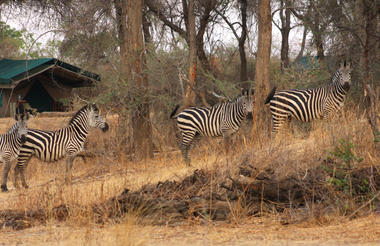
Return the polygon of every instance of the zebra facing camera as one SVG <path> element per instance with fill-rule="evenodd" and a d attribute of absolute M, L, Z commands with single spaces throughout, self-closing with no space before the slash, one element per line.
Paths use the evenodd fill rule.
<path fill-rule="evenodd" d="M 109 130 L 109 126 L 107 122 L 105 122 L 105 125 L 102 129 L 103 132 L 107 132 Z"/>
<path fill-rule="evenodd" d="M 254 89 L 248 89 L 242 88 L 241 91 L 241 95 L 245 96 L 250 95 L 248 94 L 254 95 L 254 91 L 255 93 Z M 250 92 L 252 93 L 249 93 Z"/>

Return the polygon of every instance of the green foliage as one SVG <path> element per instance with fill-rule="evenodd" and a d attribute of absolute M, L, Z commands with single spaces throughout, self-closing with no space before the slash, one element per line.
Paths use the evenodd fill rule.
<path fill-rule="evenodd" d="M 380 142 L 380 132 L 376 132 L 374 138 L 374 142 L 376 143 Z"/>
<path fill-rule="evenodd" d="M 29 33 L 24 29 L 20 30 L 16 30 L 5 23 L 0 21 L 0 41 L 1 55 L 5 57 L 11 58 L 16 57 L 24 57 L 37 58 L 41 57 L 45 50 L 43 48 L 41 43 L 35 41 L 33 34 Z"/>
<path fill-rule="evenodd" d="M 333 186 L 337 191 L 341 191 L 345 194 L 350 196 L 362 194 L 368 194 L 370 191 L 368 179 L 364 177 L 356 177 L 355 185 L 353 185 L 353 178 L 351 174 L 353 170 L 353 164 L 361 162 L 364 159 L 360 157 L 354 152 L 355 145 L 348 140 L 339 139 L 339 144 L 334 147 L 334 150 L 328 152 L 326 164 L 322 164 L 322 168 L 327 172 L 328 176 L 327 183 Z M 332 166 L 327 164 L 334 164 Z"/>
<path fill-rule="evenodd" d="M 23 45 L 24 42 L 23 37 L 23 32 L 12 28 L 4 22 L 0 21 L 0 39 L 1 55 L 7 57 L 12 57 L 17 56 L 19 51 Z"/>
<path fill-rule="evenodd" d="M 342 167 L 346 169 L 351 169 L 352 165 L 350 164 L 355 161 L 360 162 L 364 159 L 360 157 L 359 157 L 355 154 L 353 150 L 355 145 L 348 140 L 340 139 L 338 140 L 339 144 L 335 146 L 333 151 L 328 151 L 329 155 L 327 158 L 329 159 L 327 160 L 333 160 L 331 159 L 335 158 L 339 160 L 343 163 Z"/>

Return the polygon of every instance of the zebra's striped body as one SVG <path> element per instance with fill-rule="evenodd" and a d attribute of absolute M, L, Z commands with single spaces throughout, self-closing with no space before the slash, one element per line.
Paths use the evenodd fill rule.
<path fill-rule="evenodd" d="M 327 118 L 328 116 L 342 108 L 344 103 L 345 97 L 350 87 L 351 80 L 350 71 L 350 66 L 345 64 L 343 67 L 342 64 L 332 77 L 331 83 L 320 88 L 300 90 L 286 90 L 275 92 L 276 87 L 272 90 L 265 103 L 270 103 L 270 108 L 272 116 L 272 124 L 273 122 L 272 133 L 274 136 L 280 129 L 284 123 L 292 118 L 305 122 L 309 122 L 315 119 Z"/>
<path fill-rule="evenodd" d="M 4 164 L 2 182 L 1 188 L 3 192 L 8 190 L 6 184 L 7 176 L 10 168 L 11 162 L 17 158 L 19 154 L 21 146 L 25 141 L 26 139 L 25 135 L 27 134 L 27 123 L 28 115 L 25 115 L 25 120 L 23 115 L 16 115 L 16 122 L 7 133 L 0 135 L 0 161 Z"/>
<path fill-rule="evenodd" d="M 188 156 L 188 152 L 194 137 L 198 135 L 215 137 L 222 136 L 226 139 L 240 128 L 242 121 L 244 120 L 248 113 L 253 111 L 254 103 L 254 90 L 243 90 L 242 95 L 233 101 L 215 105 L 212 107 L 194 107 L 186 109 L 177 115 L 177 125 L 182 135 L 182 140 L 180 148 L 182 152 L 185 161 L 187 165 L 190 165 L 190 160 Z M 178 108 L 178 106 L 171 115 L 172 118 Z"/>
<path fill-rule="evenodd" d="M 43 161 L 48 162 L 56 161 L 65 157 L 66 157 L 66 182 L 71 184 L 71 170 L 75 156 L 82 151 L 88 134 L 91 127 L 101 128 L 104 132 L 108 130 L 108 125 L 104 119 L 99 116 L 99 111 L 95 104 L 89 104 L 80 109 L 70 121 L 68 126 L 58 130 L 52 131 L 29 129 L 27 134 L 25 143 L 22 145 L 15 170 L 15 185 L 17 185 L 19 174 L 21 177 L 22 183 L 25 188 L 28 187 L 25 180 L 24 172 L 30 159 L 33 155 Z"/>

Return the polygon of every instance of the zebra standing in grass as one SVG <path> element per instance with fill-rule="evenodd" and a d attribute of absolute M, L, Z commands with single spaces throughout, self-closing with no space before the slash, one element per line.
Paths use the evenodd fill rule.
<path fill-rule="evenodd" d="M 270 109 L 272 116 L 272 124 L 273 122 L 272 133 L 273 137 L 279 131 L 281 127 L 286 121 L 290 121 L 292 117 L 304 122 L 309 122 L 314 119 L 327 118 L 330 114 L 340 110 L 343 106 L 346 94 L 349 90 L 351 82 L 350 65 L 344 62 L 344 65 L 341 64 L 338 70 L 333 75 L 329 84 L 322 87 L 313 89 L 297 90 L 298 89 L 275 92 L 276 88 L 275 86 L 266 99 L 265 104 L 270 103 Z"/>
<path fill-rule="evenodd" d="M 243 120 L 247 116 L 248 112 L 252 112 L 254 107 L 254 90 L 243 90 L 241 95 L 231 102 L 226 102 L 210 107 L 193 107 L 186 109 L 174 117 L 179 106 L 174 109 L 170 116 L 172 118 L 177 118 L 177 125 L 182 135 L 182 141 L 180 147 L 183 156 L 187 166 L 190 166 L 190 159 L 188 156 L 188 152 L 191 146 L 193 139 L 198 135 L 216 137 L 222 135 L 227 143 L 229 136 L 239 129 Z"/>
<path fill-rule="evenodd" d="M 109 127 L 107 123 L 99 114 L 99 110 L 95 104 L 90 104 L 81 108 L 73 117 L 70 121 L 67 127 L 58 130 L 52 131 L 29 129 L 27 134 L 25 143 L 22 145 L 15 170 L 14 176 L 16 188 L 18 184 L 18 176 L 21 176 L 22 185 L 26 188 L 28 187 L 26 183 L 24 173 L 30 158 L 34 155 L 41 160 L 48 162 L 56 161 L 65 157 L 66 157 L 66 173 L 65 180 L 67 184 L 71 184 L 71 171 L 74 159 L 77 154 L 82 151 L 88 134 L 91 127 L 100 128 L 105 132 Z"/>
<path fill-rule="evenodd" d="M 7 133 L 0 135 L 0 161 L 4 164 L 3 172 L 3 176 L 2 183 L 1 187 L 3 191 L 7 191 L 6 182 L 8 173 L 11 165 L 11 161 L 15 160 L 18 156 L 20 151 L 21 145 L 26 141 L 28 113 L 19 115 L 16 113 L 15 118 L 16 122 Z"/>

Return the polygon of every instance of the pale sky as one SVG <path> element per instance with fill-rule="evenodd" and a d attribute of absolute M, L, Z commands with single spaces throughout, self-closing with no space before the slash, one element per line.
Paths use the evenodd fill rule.
<path fill-rule="evenodd" d="M 32 34 L 35 39 L 39 37 L 38 42 L 44 44 L 50 39 L 63 39 L 63 36 L 58 33 L 49 32 L 40 37 L 40 35 L 50 30 L 54 30 L 55 29 L 47 18 L 36 18 L 36 11 L 28 9 L 29 10 L 9 11 L 3 11 L 0 16 L 1 20 L 5 22 L 13 28 L 18 30 L 25 29 Z M 302 41 L 303 27 L 297 27 L 291 30 L 289 40 L 289 55 L 292 59 L 297 55 L 300 49 L 301 41 Z M 222 23 L 223 27 L 219 27 L 212 35 L 214 40 L 220 39 L 225 44 L 233 44 L 237 47 L 237 41 L 230 30 L 225 23 Z M 279 57 L 281 45 L 281 34 L 277 27 L 272 23 L 272 47 L 271 52 L 272 56 Z M 247 55 L 251 54 L 257 50 L 257 30 L 250 30 L 249 35 L 250 43 L 247 39 Z M 236 21 L 237 16 L 229 16 L 232 22 Z M 278 14 L 275 15 L 275 20 L 278 21 Z"/>

